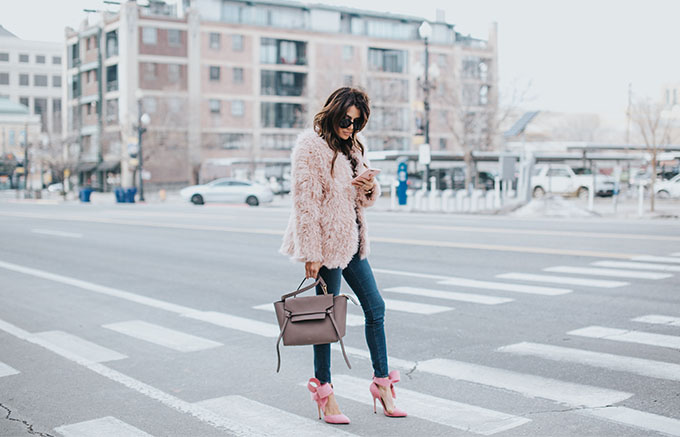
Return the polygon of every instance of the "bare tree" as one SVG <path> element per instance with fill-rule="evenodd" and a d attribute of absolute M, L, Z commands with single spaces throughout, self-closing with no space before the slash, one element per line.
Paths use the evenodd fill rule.
<path fill-rule="evenodd" d="M 654 213 L 655 203 L 655 192 L 657 157 L 658 152 L 663 144 L 669 144 L 673 142 L 673 138 L 676 136 L 673 127 L 673 119 L 662 104 L 653 102 L 650 98 L 636 98 L 632 106 L 631 118 L 648 151 L 651 155 L 651 175 L 650 198 L 650 211 Z"/>

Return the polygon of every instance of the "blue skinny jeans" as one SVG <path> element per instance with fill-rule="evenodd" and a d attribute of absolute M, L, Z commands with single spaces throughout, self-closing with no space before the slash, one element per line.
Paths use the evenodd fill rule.
<path fill-rule="evenodd" d="M 320 269 L 319 274 L 327 284 L 328 292 L 338 296 L 341 285 L 341 277 L 343 277 L 359 300 L 365 316 L 365 335 L 370 354 L 375 377 L 387 377 L 389 373 L 384 325 L 385 305 L 375 281 L 371 267 L 366 259 L 361 260 L 357 252 L 345 269 L 337 268 L 329 269 L 324 266 Z M 330 344 L 313 345 L 314 351 L 314 366 L 315 376 L 322 384 L 331 382 L 331 349 Z M 316 295 L 323 294 L 321 287 L 316 286 Z"/>

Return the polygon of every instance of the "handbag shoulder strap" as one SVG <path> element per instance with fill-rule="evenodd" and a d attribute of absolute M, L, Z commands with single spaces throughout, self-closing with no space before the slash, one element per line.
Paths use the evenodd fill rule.
<path fill-rule="evenodd" d="M 301 289 L 300 288 L 304 282 L 307 278 L 303 279 L 303 280 L 298 287 L 298 289 L 288 294 L 282 295 L 281 299 L 282 301 L 288 298 L 293 297 L 315 287 L 317 284 L 321 284 L 324 294 L 327 294 L 327 286 L 325 282 L 320 275 L 315 282 L 310 285 L 305 287 Z"/>

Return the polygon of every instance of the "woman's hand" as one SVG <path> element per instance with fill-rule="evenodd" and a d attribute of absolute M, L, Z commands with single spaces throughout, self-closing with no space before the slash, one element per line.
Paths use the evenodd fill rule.
<path fill-rule="evenodd" d="M 352 183 L 364 191 L 365 194 L 370 194 L 373 190 L 375 186 L 376 182 L 375 178 L 371 175 L 370 179 L 361 179 L 354 182 Z"/>
<path fill-rule="evenodd" d="M 322 262 L 306 262 L 305 265 L 305 278 L 311 278 L 316 279 L 318 276 L 319 271 L 322 265 Z"/>

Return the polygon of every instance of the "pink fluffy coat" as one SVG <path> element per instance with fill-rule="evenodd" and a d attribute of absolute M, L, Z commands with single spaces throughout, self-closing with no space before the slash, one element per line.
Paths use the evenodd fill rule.
<path fill-rule="evenodd" d="M 334 153 L 323 139 L 318 136 L 313 130 L 309 129 L 299 134 L 292 155 L 292 188 L 293 208 L 283 240 L 280 252 L 291 257 L 292 260 L 305 262 L 310 261 L 322 262 L 327 268 L 345 268 L 357 252 L 360 240 L 360 258 L 366 258 L 371 250 L 367 235 L 367 227 L 363 209 L 373 204 L 380 195 L 380 189 L 378 183 L 370 196 L 366 196 L 362 190 L 351 184 L 353 177 L 351 163 L 342 153 L 338 153 L 333 172 L 331 177 L 331 163 Z M 371 166 L 366 159 L 357 151 L 354 155 L 358 163 L 358 173 Z M 360 226 L 357 226 L 357 214 Z"/>

